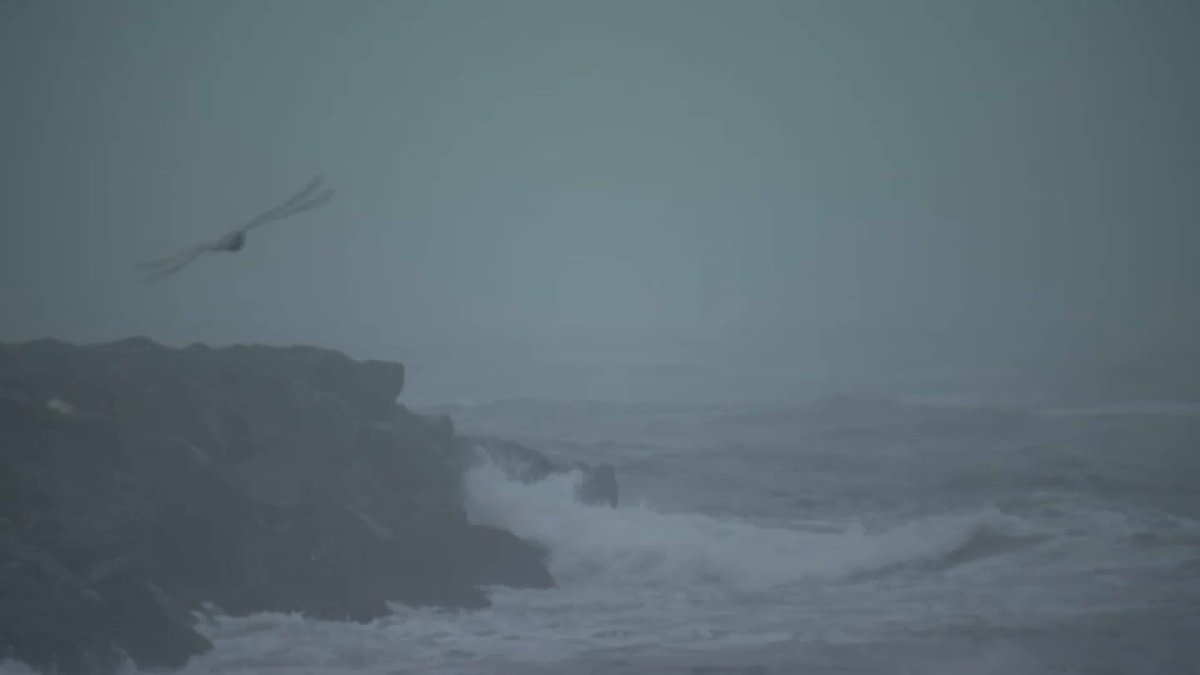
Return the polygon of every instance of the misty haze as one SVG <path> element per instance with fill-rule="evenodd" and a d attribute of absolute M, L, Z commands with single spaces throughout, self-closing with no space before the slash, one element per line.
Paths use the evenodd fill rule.
<path fill-rule="evenodd" d="M 1180 0 L 1148 2 L 485 0 L 0 0 L 0 673 L 469 673 L 581 675 L 585 673 L 1192 673 L 1200 661 L 1200 390 L 1200 6 Z"/>

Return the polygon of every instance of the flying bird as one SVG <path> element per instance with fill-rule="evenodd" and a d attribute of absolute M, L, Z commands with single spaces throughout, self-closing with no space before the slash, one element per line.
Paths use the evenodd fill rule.
<path fill-rule="evenodd" d="M 252 229 L 265 223 L 280 220 L 313 209 L 329 200 L 333 195 L 333 190 L 329 188 L 319 190 L 323 179 L 318 175 L 301 190 L 286 201 L 260 214 L 246 223 L 215 240 L 198 244 L 163 259 L 137 264 L 143 274 L 142 279 L 146 282 L 156 281 L 176 273 L 198 257 L 206 253 L 221 252 L 235 252 L 241 250 L 245 244 L 246 234 Z"/>

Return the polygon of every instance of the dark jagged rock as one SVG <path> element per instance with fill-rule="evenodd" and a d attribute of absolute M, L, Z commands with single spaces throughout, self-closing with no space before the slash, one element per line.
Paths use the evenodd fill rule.
<path fill-rule="evenodd" d="M 606 463 L 584 468 L 583 477 L 578 490 L 578 497 L 583 503 L 598 505 L 606 505 L 614 508 L 618 506 L 618 486 L 614 467 Z"/>
<path fill-rule="evenodd" d="M 462 437 L 458 441 L 463 451 L 477 453 L 500 468 L 513 479 L 528 483 L 542 480 L 553 474 L 579 470 L 579 480 L 576 486 L 576 497 L 580 502 L 591 505 L 603 505 L 616 508 L 619 502 L 619 488 L 614 467 L 606 463 L 592 465 L 580 462 L 559 465 L 538 451 L 512 441 L 487 437 Z"/>
<path fill-rule="evenodd" d="M 476 452 L 501 469 L 511 478 L 525 482 L 534 482 L 542 480 L 551 474 L 566 469 L 557 465 L 543 454 L 516 442 L 489 437 L 477 436 L 469 436 L 458 439 L 464 453 Z"/>
<path fill-rule="evenodd" d="M 201 653 L 212 647 L 211 642 L 193 629 L 194 617 L 185 606 L 153 582 L 147 581 L 139 575 L 127 573 L 112 576 L 92 583 L 107 601 L 105 616 L 113 643 L 119 646 L 140 669 L 178 668 L 183 666 L 192 655 Z"/>
<path fill-rule="evenodd" d="M 121 655 L 107 630 L 104 598 L 81 578 L 68 569 L 52 554 L 21 542 L 7 532 L 0 541 L 0 633 L 0 658 L 17 658 L 36 668 L 66 672 L 112 672 L 121 661 Z"/>
<path fill-rule="evenodd" d="M 279 610 L 335 620 L 367 621 L 387 613 L 389 602 L 459 608 L 486 607 L 485 586 L 553 587 L 543 551 L 507 532 L 468 523 L 462 507 L 460 474 L 470 461 L 448 418 L 415 415 L 396 403 L 405 381 L 400 364 L 355 361 L 337 352 L 309 347 L 276 348 L 255 346 L 166 348 L 137 337 L 108 344 L 79 346 L 48 340 L 0 347 L 0 656 L 69 675 L 112 672 L 126 657 L 141 668 L 174 668 L 212 646 L 194 627 L 194 611 L 207 602 L 232 615 Z"/>

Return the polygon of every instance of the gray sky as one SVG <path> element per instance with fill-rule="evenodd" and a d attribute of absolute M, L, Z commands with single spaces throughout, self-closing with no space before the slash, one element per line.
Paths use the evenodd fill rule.
<path fill-rule="evenodd" d="M 1135 346 L 1196 338 L 1200 318 L 1200 145 L 1194 125 L 1200 117 L 1200 8 L 1190 2 L 664 2 L 505 2 L 0 0 L 0 223 L 0 338 L 110 339 L 139 333 L 170 342 L 304 342 L 360 351 L 457 340 L 626 340 L 679 335 L 771 337 L 816 350 L 869 337 L 940 349 L 955 345 Z M 291 193 L 318 171 L 340 192 L 322 210 L 256 230 L 237 256 L 209 256 L 156 286 L 138 284 L 132 265 L 220 233 Z"/>

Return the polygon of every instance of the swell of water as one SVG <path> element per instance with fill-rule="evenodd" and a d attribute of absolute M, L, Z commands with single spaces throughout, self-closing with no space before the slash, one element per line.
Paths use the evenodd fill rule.
<path fill-rule="evenodd" d="M 517 436 L 542 450 L 587 461 L 610 461 L 616 465 L 625 503 L 615 509 L 583 505 L 574 500 L 578 473 L 556 475 L 532 485 L 510 480 L 501 468 L 482 461 L 464 476 L 468 515 L 476 522 L 499 526 L 545 546 L 559 588 L 542 592 L 492 588 L 493 608 L 463 613 L 396 607 L 394 615 L 366 625 L 319 622 L 286 615 L 219 618 L 204 627 L 218 647 L 190 663 L 185 673 L 217 673 L 578 672 L 571 666 L 603 654 L 650 665 L 680 649 L 766 658 L 771 654 L 829 654 L 829 668 L 813 667 L 803 672 L 891 673 L 898 658 L 919 665 L 950 643 L 960 670 L 908 668 L 899 672 L 1013 672 L 1077 672 L 1010 650 L 992 671 L 975 659 L 973 630 L 1047 642 L 1053 650 L 1095 651 L 1107 641 L 1088 642 L 1092 624 L 1107 637 L 1129 626 L 1094 618 L 1106 610 L 1127 616 L 1200 601 L 1200 505 L 1194 495 L 1200 476 L 1197 423 L 1179 407 L 1056 411 L 1028 416 L 992 418 L 940 407 L 930 423 L 913 424 L 894 407 L 854 408 L 851 418 L 825 418 L 811 427 L 802 415 L 729 417 L 706 406 L 630 406 L 528 400 L 455 410 L 462 431 Z M 1156 625 L 1157 634 L 1170 636 L 1172 626 L 1200 623 L 1194 610 Z M 19 663 L 0 664 L 3 675 L 25 674 Z M 913 648 L 912 636 L 939 636 Z"/>
<path fill-rule="evenodd" d="M 732 518 L 720 518 L 694 513 L 662 513 L 642 504 L 615 509 L 589 507 L 572 500 L 576 476 L 562 474 L 531 486 L 511 481 L 495 466 L 485 464 L 472 469 L 467 476 L 468 512 L 476 522 L 507 528 L 522 537 L 544 544 L 551 552 L 551 571 L 565 585 L 607 583 L 615 585 L 686 586 L 702 584 L 738 591 L 763 592 L 808 581 L 842 579 L 907 563 L 936 561 L 988 547 L 980 542 L 1018 541 L 1040 535 L 1035 528 L 993 509 L 970 514 L 930 516 L 876 532 L 867 532 L 861 524 L 813 526 L 811 531 L 762 526 Z"/>

